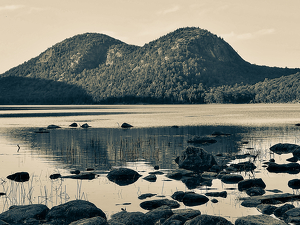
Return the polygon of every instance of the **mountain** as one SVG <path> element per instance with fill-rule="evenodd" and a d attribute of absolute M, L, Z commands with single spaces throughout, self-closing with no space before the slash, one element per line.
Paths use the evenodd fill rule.
<path fill-rule="evenodd" d="M 54 45 L 38 56 L 4 73 L 0 77 L 20 77 L 41 80 L 52 80 L 54 85 L 61 83 L 72 85 L 85 91 L 85 95 L 92 99 L 94 103 L 135 103 L 139 102 L 150 103 L 204 103 L 206 94 L 209 90 L 223 85 L 246 84 L 252 85 L 265 80 L 265 78 L 272 79 L 297 73 L 300 69 L 294 69 L 260 66 L 251 64 L 242 59 L 232 47 L 221 38 L 203 29 L 192 27 L 178 29 L 141 47 L 127 44 L 106 35 L 93 33 L 87 33 L 74 36 Z"/>

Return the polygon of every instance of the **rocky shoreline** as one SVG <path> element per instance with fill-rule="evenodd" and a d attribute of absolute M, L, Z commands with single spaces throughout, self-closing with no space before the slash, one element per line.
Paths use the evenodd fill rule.
<path fill-rule="evenodd" d="M 73 200 L 63 204 L 55 206 L 50 209 L 45 205 L 41 204 L 21 205 L 13 205 L 6 211 L 0 214 L 0 225 L 5 224 L 15 225 L 20 224 L 24 224 L 37 225 L 35 224 L 62 225 L 68 224 L 77 225 L 91 225 L 95 224 L 112 225 L 186 225 L 207 224 L 230 225 L 232 222 L 223 217 L 212 215 L 203 214 L 198 210 L 190 209 L 178 209 L 180 206 L 180 202 L 189 207 L 206 204 L 209 201 L 216 203 L 219 201 L 215 198 L 227 198 L 227 191 L 215 192 L 208 192 L 203 195 L 190 191 L 175 191 L 171 197 L 172 199 L 165 198 L 156 200 L 145 200 L 155 195 L 150 193 L 140 195 L 139 199 L 146 201 L 140 202 L 140 207 L 149 212 L 129 212 L 123 209 L 119 212 L 114 214 L 108 219 L 103 210 L 96 207 L 93 203 L 83 200 Z M 175 160 L 179 168 L 165 175 L 168 178 L 182 181 L 188 189 L 193 189 L 200 186 L 210 186 L 213 179 L 220 179 L 223 183 L 230 184 L 237 184 L 239 192 L 246 192 L 249 197 L 239 199 L 243 207 L 256 207 L 260 215 L 243 216 L 235 220 L 235 225 L 290 224 L 288 223 L 300 224 L 300 209 L 289 203 L 300 199 L 300 195 L 285 193 L 277 193 L 273 190 L 276 194 L 268 195 L 264 195 L 266 186 L 264 182 L 261 178 L 246 179 L 238 173 L 242 171 L 251 172 L 257 167 L 254 164 L 256 156 L 248 155 L 237 155 L 236 158 L 253 158 L 252 162 L 248 161 L 229 165 L 221 165 L 215 157 L 201 148 L 190 146 L 179 156 Z M 130 185 L 137 181 L 141 176 L 138 172 L 127 168 L 117 168 L 110 171 L 107 175 L 108 179 L 120 186 Z M 300 165 L 296 162 L 287 164 L 276 164 L 274 160 L 265 163 L 269 172 L 284 173 L 299 173 L 300 169 Z M 288 144 L 278 144 L 269 149 L 277 154 L 293 153 L 294 157 L 298 159 L 298 151 L 300 146 Z M 49 178 L 54 179 L 68 178 L 73 179 L 95 179 L 96 174 L 92 173 L 81 174 L 74 171 L 74 175 L 66 176 L 62 176 L 59 174 L 52 174 Z M 6 177 L 16 182 L 26 182 L 31 178 L 27 172 L 19 172 Z M 156 181 L 156 175 L 161 173 L 157 167 L 155 172 L 153 172 L 148 176 L 142 178 L 152 183 Z M 299 189 L 300 180 L 294 179 L 288 183 L 288 186 L 294 189 Z"/>

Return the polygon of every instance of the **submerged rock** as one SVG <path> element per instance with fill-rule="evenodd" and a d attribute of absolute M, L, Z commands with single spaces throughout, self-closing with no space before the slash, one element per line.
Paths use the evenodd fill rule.
<path fill-rule="evenodd" d="M 29 180 L 30 178 L 29 173 L 27 172 L 19 172 L 12 174 L 8 176 L 7 175 L 7 179 L 8 179 L 18 182 L 25 182 Z"/>
<path fill-rule="evenodd" d="M 138 196 L 138 199 L 143 200 L 147 198 L 149 198 L 154 196 L 157 194 L 147 193 L 145 194 L 141 194 L 143 195 Z"/>
<path fill-rule="evenodd" d="M 141 176 L 139 173 L 131 169 L 125 168 L 117 168 L 119 169 L 114 169 L 107 174 L 107 178 L 111 181 L 121 186 L 123 186 L 131 184 L 137 181 Z"/>
<path fill-rule="evenodd" d="M 191 147 L 191 146 L 186 148 L 178 158 L 177 162 L 179 167 L 185 169 L 197 172 L 209 170 L 212 166 L 218 164 L 213 156 L 213 155 L 205 151 L 204 149 L 196 147 Z"/>
<path fill-rule="evenodd" d="M 206 196 L 219 197 L 226 198 L 227 196 L 227 191 L 224 191 L 220 192 L 211 192 L 205 193 Z"/>
<path fill-rule="evenodd" d="M 65 176 L 61 176 L 61 178 L 69 178 L 74 179 L 87 180 L 91 180 L 96 178 L 96 174 L 94 173 L 79 173 L 81 174 L 69 175 Z"/>
<path fill-rule="evenodd" d="M 238 171 L 252 171 L 257 168 L 256 167 L 252 162 L 250 162 L 246 161 L 248 162 L 243 162 L 235 164 L 231 164 L 230 166 L 231 166 L 237 170 Z"/>
<path fill-rule="evenodd" d="M 260 187 L 252 187 L 248 189 L 247 188 L 246 193 L 250 196 L 259 196 L 265 194 L 265 191 Z"/>

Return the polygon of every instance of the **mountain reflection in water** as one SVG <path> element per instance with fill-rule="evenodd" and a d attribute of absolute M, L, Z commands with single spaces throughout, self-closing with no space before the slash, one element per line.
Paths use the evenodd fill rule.
<path fill-rule="evenodd" d="M 26 134 L 26 138 L 33 150 L 41 157 L 46 157 L 48 161 L 55 161 L 60 163 L 62 167 L 83 170 L 87 168 L 92 168 L 106 171 L 115 166 L 126 166 L 126 162 L 131 162 L 144 161 L 153 166 L 157 165 L 161 168 L 166 169 L 175 169 L 177 166 L 174 160 L 188 145 L 187 140 L 195 135 L 202 136 L 207 136 L 215 138 L 217 142 L 213 144 L 195 145 L 204 148 L 205 150 L 214 154 L 221 153 L 233 153 L 238 151 L 241 143 L 241 134 L 244 129 L 240 127 L 217 127 L 211 126 L 191 127 L 190 126 L 175 128 L 170 127 L 148 128 L 133 128 L 129 129 L 113 128 L 95 128 L 83 129 L 79 128 L 71 129 L 58 129 L 52 130 L 48 133 L 35 133 L 30 130 L 23 130 L 18 134 L 21 136 Z M 216 131 L 222 131 L 233 135 L 214 137 L 210 135 Z M 29 136 L 27 132 L 32 132 Z"/>

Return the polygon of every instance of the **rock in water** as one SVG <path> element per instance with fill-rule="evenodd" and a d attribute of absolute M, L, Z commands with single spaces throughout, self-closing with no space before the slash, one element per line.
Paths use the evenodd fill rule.
<path fill-rule="evenodd" d="M 133 127 L 133 126 L 127 123 L 124 123 L 120 126 L 123 128 L 129 128 Z"/>
<path fill-rule="evenodd" d="M 216 216 L 208 215 L 202 214 L 204 215 L 200 215 L 192 219 L 185 222 L 184 224 L 187 225 L 197 225 L 195 224 L 202 225 L 202 224 L 209 225 L 234 225 L 231 222 L 222 217 Z"/>
<path fill-rule="evenodd" d="M 238 218 L 235 222 L 235 225 L 248 225 L 252 224 L 259 225 L 286 225 L 286 223 L 277 219 L 274 218 L 268 215 L 263 214 L 261 215 L 252 215 Z"/>
<path fill-rule="evenodd" d="M 213 155 L 207 152 L 203 149 L 201 148 L 188 146 L 182 153 L 176 160 L 178 164 L 179 168 L 183 168 L 189 170 L 196 171 L 194 172 L 206 171 L 210 169 L 213 165 L 217 165 L 217 163 Z"/>
<path fill-rule="evenodd" d="M 137 181 L 141 176 L 140 174 L 135 171 L 131 169 L 125 168 L 117 168 L 119 169 L 114 169 L 108 173 L 107 178 L 111 181 L 121 186 L 123 186 L 131 184 Z"/>
<path fill-rule="evenodd" d="M 25 172 L 18 172 L 16 173 L 15 173 L 6 177 L 9 179 L 17 182 L 25 182 L 29 180 L 30 178 L 29 173 Z"/>
<path fill-rule="evenodd" d="M 99 216 L 105 219 L 106 220 L 107 219 L 105 214 L 102 210 L 98 208 L 92 203 L 87 201 L 81 200 L 73 200 L 61 205 L 55 206 L 51 208 L 46 216 L 46 220 L 52 224 L 51 221 L 55 221 L 56 223 L 54 224 L 70 224 L 71 222 L 86 218 L 90 218 L 94 217 Z M 60 223 L 56 222 L 60 221 Z"/>
<path fill-rule="evenodd" d="M 140 202 L 140 207 L 147 210 L 152 210 L 158 208 L 162 206 L 169 206 L 171 208 L 179 208 L 180 206 L 180 205 L 177 201 L 166 199 L 158 199 L 160 200 L 155 200 L 145 201 L 141 203 Z"/>
<path fill-rule="evenodd" d="M 300 149 L 300 146 L 295 144 L 283 143 L 279 143 L 277 144 L 276 144 L 270 147 L 270 150 L 275 153 L 280 155 L 283 154 L 293 153 L 295 150 Z"/>

